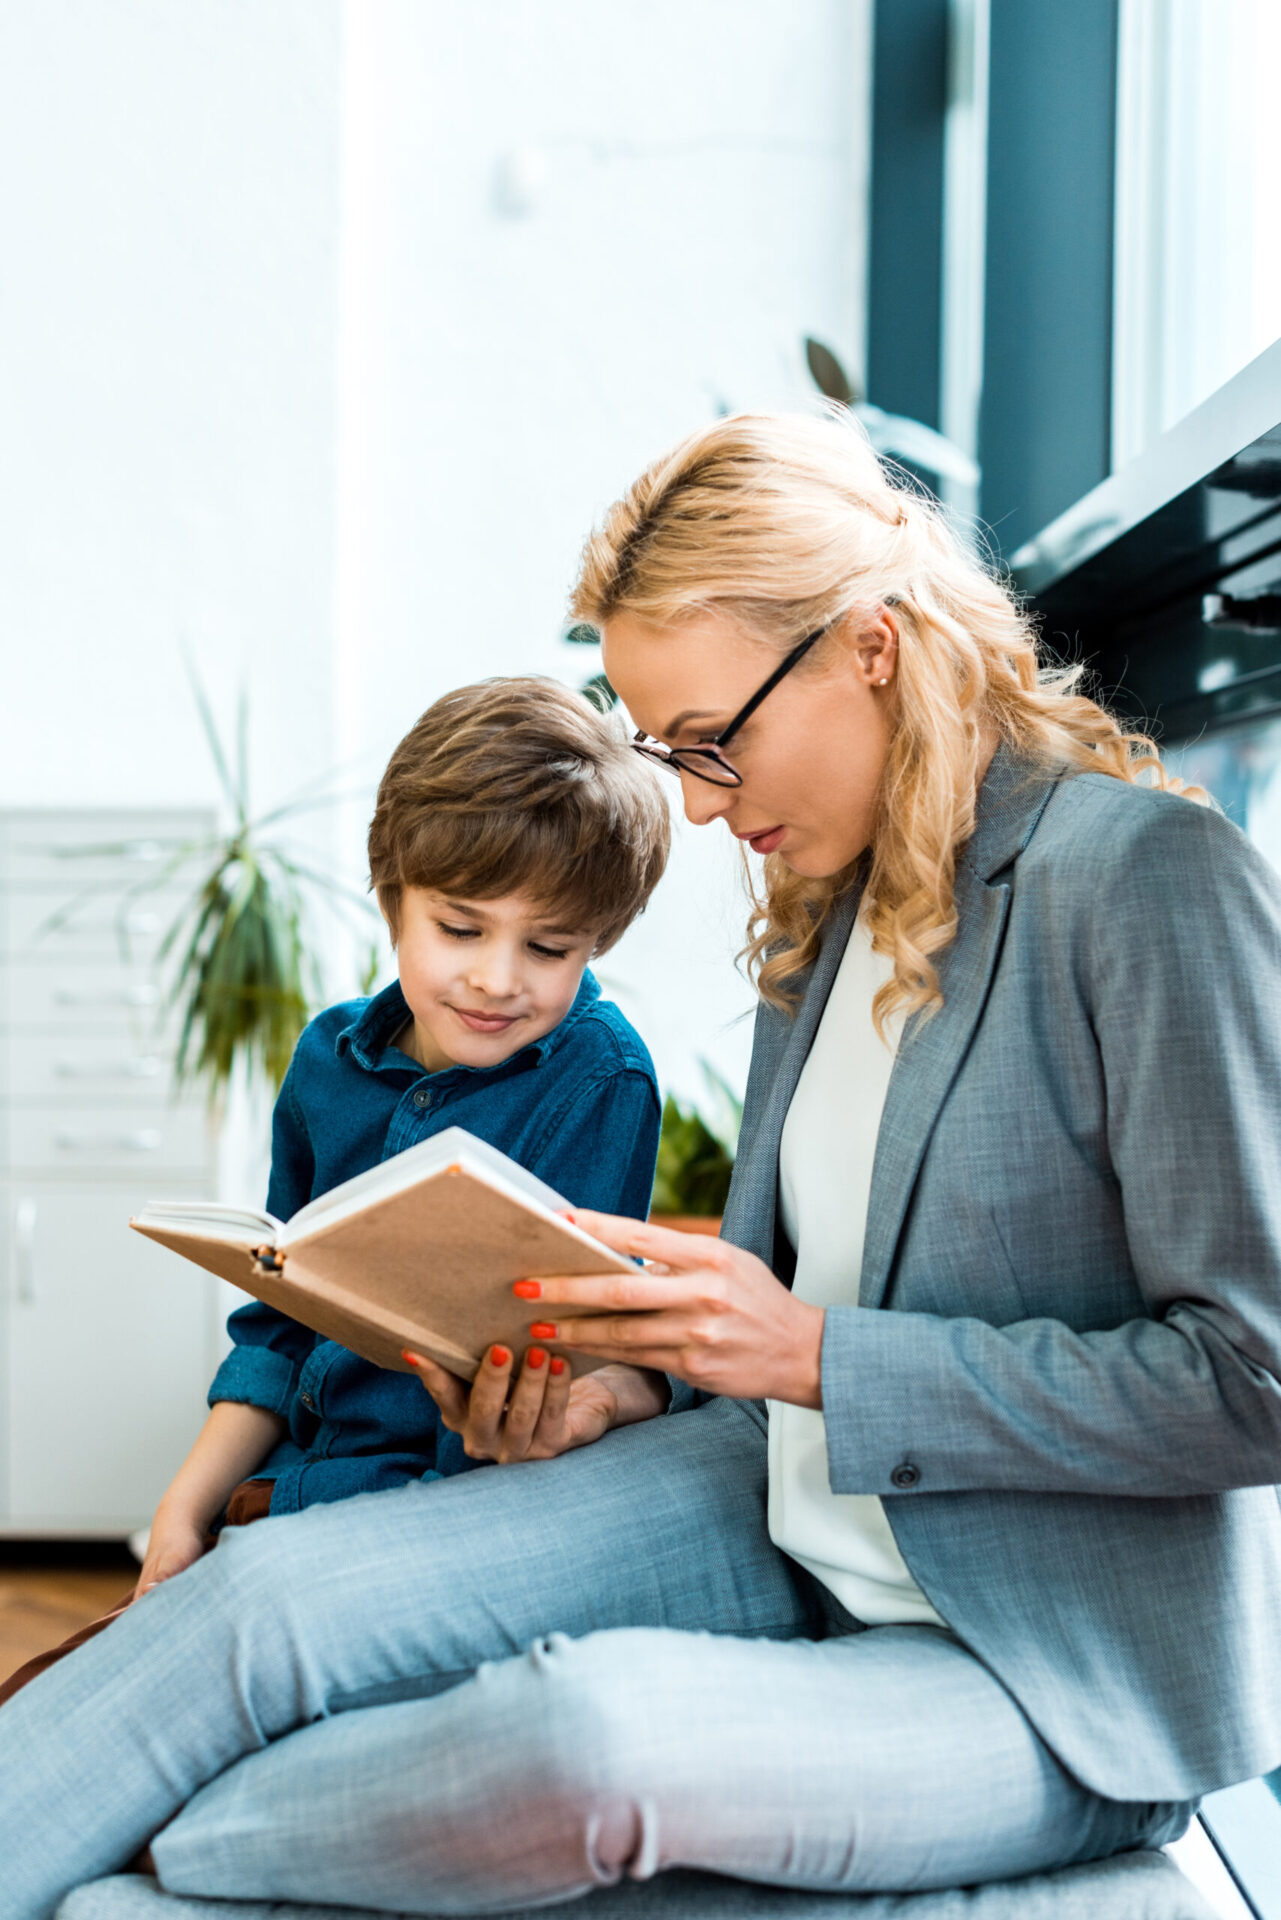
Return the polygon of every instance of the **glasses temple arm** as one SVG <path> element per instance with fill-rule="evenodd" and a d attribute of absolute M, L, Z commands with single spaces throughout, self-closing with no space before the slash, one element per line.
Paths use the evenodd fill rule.
<path fill-rule="evenodd" d="M 785 676 L 824 635 L 828 629 L 821 628 L 808 636 L 786 655 L 775 670 L 721 733 L 714 737 L 713 745 L 724 747 L 741 728 Z"/>

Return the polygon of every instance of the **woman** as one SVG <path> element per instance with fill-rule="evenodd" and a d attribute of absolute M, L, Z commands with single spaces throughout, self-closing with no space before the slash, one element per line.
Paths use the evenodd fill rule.
<path fill-rule="evenodd" d="M 121 1861 L 191 1799 L 153 1843 L 162 1883 L 171 1890 L 461 1912 L 525 1905 L 681 1862 L 784 1885 L 911 1889 L 1007 1876 L 1172 1837 L 1201 1792 L 1268 1769 L 1280 1758 L 1281 1199 L 1273 1148 L 1281 1071 L 1281 890 L 1266 864 L 1216 811 L 1166 791 L 1156 758 L 1060 676 L 1042 681 L 1022 617 L 922 500 L 890 482 L 848 422 L 760 416 L 718 421 L 643 474 L 588 545 L 575 611 L 602 624 L 607 672 L 700 823 L 719 819 L 766 859 L 750 950 L 762 997 L 738 1163 L 721 1243 L 584 1214 L 582 1225 L 651 1265 L 630 1279 L 542 1281 L 536 1337 L 605 1354 L 617 1370 L 584 1386 L 566 1427 L 549 1432 L 528 1397 L 423 1371 L 472 1452 L 508 1462 L 574 1445 L 559 1457 L 344 1503 L 236 1534 L 113 1629 L 18 1696 L 0 1724 L 0 1854 L 19 1861 L 19 1913 L 46 1913 L 59 1890 Z"/>

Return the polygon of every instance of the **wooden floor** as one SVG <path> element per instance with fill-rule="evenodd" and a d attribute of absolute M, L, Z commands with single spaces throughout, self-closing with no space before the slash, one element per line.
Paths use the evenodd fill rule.
<path fill-rule="evenodd" d="M 0 1560 L 0 1680 L 37 1653 L 51 1647 L 117 1603 L 137 1575 L 137 1565 L 123 1548 L 33 1548 L 26 1550 L 6 1542 Z"/>

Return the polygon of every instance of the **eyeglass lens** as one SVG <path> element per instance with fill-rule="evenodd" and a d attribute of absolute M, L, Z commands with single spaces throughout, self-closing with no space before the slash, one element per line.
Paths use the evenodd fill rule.
<path fill-rule="evenodd" d="M 736 786 L 741 784 L 741 775 L 717 752 L 695 748 L 670 750 L 634 742 L 636 751 L 677 777 L 684 771 L 717 785 Z"/>

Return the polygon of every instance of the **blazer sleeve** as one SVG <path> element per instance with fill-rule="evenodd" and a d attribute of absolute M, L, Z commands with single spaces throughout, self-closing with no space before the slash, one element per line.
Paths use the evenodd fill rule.
<path fill-rule="evenodd" d="M 1109 1147 L 1121 1193 L 1128 1247 L 1148 1313 L 1107 1330 L 1078 1332 L 1049 1317 L 997 1328 L 981 1320 L 852 1307 L 828 1310 L 821 1368 L 832 1491 L 908 1497 L 915 1491 L 1015 1489 L 1128 1496 L 1186 1496 L 1281 1482 L 1281 883 L 1245 837 L 1214 811 L 1154 796 L 1143 828 L 1110 882 L 1103 873 L 1083 916 L 1080 957 L 1107 1093 Z"/>
<path fill-rule="evenodd" d="M 229 1401 L 258 1406 L 287 1418 L 303 1363 L 314 1347 L 317 1336 L 294 1320 L 257 1300 L 231 1313 L 226 1324 L 234 1345 L 219 1367 L 208 1393 L 208 1404 Z M 314 1154 L 296 1092 L 295 1060 L 288 1071 L 273 1111 L 271 1170 L 266 1209 L 279 1220 L 287 1220 L 311 1198 L 315 1169 Z"/>

